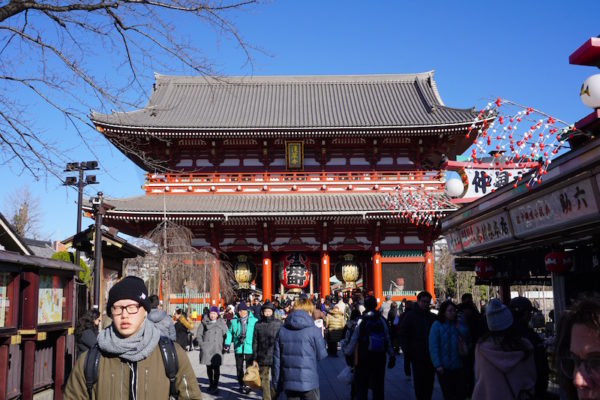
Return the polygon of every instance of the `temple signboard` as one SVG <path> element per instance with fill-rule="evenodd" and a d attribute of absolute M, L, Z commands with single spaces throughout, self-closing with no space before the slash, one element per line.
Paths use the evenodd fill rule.
<path fill-rule="evenodd" d="M 571 225 L 583 220 L 598 216 L 598 207 L 591 179 L 584 179 L 567 186 L 554 190 L 514 208 L 509 211 L 515 235 L 520 238 L 528 237 L 541 232 L 548 233 L 566 226 Z"/>
<path fill-rule="evenodd" d="M 286 168 L 289 170 L 302 170 L 304 166 L 303 163 L 304 154 L 303 153 L 303 141 L 285 141 L 286 159 Z"/>

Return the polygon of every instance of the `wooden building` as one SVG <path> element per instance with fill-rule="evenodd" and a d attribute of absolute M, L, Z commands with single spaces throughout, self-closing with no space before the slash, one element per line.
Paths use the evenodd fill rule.
<path fill-rule="evenodd" d="M 456 208 L 444 194 L 444 177 L 439 168 L 443 161 L 465 151 L 471 142 L 465 137 L 478 113 L 473 109 L 457 109 L 443 105 L 432 72 L 392 75 L 241 77 L 182 77 L 157 75 L 147 105 L 139 110 L 109 114 L 92 113 L 91 118 L 100 133 L 147 173 L 143 196 L 108 200 L 113 207 L 104 217 L 104 223 L 131 235 L 144 235 L 165 217 L 192 229 L 194 247 L 208 248 L 229 259 L 234 266 L 257 271 L 248 279 L 268 298 L 285 287 L 326 296 L 330 293 L 334 274 L 346 290 L 358 284 L 375 294 L 379 302 L 387 293 L 398 299 L 411 297 L 424 288 L 433 293 L 433 265 L 432 242 L 438 234 L 437 218 Z M 399 206 L 386 206 L 388 197 L 405 199 Z M 218 285 L 211 288 L 212 303 L 218 301 Z"/>

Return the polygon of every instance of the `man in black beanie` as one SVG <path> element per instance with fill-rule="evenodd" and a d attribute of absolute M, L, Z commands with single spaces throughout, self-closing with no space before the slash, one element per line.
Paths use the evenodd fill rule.
<path fill-rule="evenodd" d="M 140 278 L 129 276 L 124 278 L 110 289 L 106 309 L 107 314 L 113 319 L 113 323 L 98 334 L 98 345 L 100 353 L 98 360 L 97 379 L 91 389 L 97 399 L 129 398 L 168 399 L 171 391 L 170 382 L 167 376 L 159 344 L 161 333 L 153 322 L 146 318 L 151 306 L 145 284 Z M 180 398 L 201 399 L 201 393 L 193 370 L 186 354 L 180 346 L 174 345 L 178 362 L 175 388 Z M 84 353 L 77 361 L 65 388 L 64 400 L 89 398 L 84 369 L 88 353 Z"/>

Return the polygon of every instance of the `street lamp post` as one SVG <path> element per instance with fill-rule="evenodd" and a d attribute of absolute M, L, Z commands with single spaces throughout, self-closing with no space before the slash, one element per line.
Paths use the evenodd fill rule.
<path fill-rule="evenodd" d="M 89 170 L 98 170 L 98 165 L 97 161 L 89 161 L 85 162 L 76 162 L 68 163 L 64 172 L 71 172 L 78 171 L 78 177 L 66 177 L 64 184 L 66 186 L 76 186 L 78 191 L 78 200 L 77 223 L 77 229 L 76 233 L 81 233 L 82 213 L 82 206 L 83 188 L 88 185 L 93 184 L 98 184 L 98 182 L 95 175 L 88 175 L 84 177 L 84 171 Z M 75 263 L 78 267 L 80 263 L 80 251 L 76 249 Z"/>
<path fill-rule="evenodd" d="M 67 163 L 65 170 L 65 172 L 73 172 L 78 171 L 78 177 L 70 176 L 65 179 L 64 186 L 76 186 L 78 191 L 77 214 L 77 223 L 76 234 L 81 233 L 82 215 L 82 210 L 83 188 L 88 185 L 100 183 L 96 179 L 96 175 L 88 175 L 84 177 L 84 171 L 98 170 L 98 161 L 87 161 L 85 162 L 75 162 Z M 77 247 L 76 250 L 74 263 L 78 268 L 80 265 L 80 251 Z M 74 315 L 76 315 L 77 301 L 74 301 Z"/>
<path fill-rule="evenodd" d="M 92 204 L 92 208 L 94 215 L 95 224 L 94 245 L 94 274 L 93 272 L 94 285 L 93 298 L 94 306 L 100 308 L 100 288 L 101 276 L 102 254 L 102 219 L 107 210 L 114 208 L 110 205 L 103 202 L 103 192 L 98 192 L 97 196 L 90 199 Z"/>

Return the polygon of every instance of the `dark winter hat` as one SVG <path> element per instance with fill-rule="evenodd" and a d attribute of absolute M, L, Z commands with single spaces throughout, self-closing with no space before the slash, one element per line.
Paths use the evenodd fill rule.
<path fill-rule="evenodd" d="M 244 310 L 248 310 L 248 308 L 245 302 L 243 301 L 241 301 L 238 306 L 237 309 L 239 311 Z"/>
<path fill-rule="evenodd" d="M 214 306 L 211 306 L 209 310 L 209 312 L 214 312 L 218 314 L 219 312 L 219 311 L 218 307 Z"/>
<path fill-rule="evenodd" d="M 525 297 L 515 297 L 515 298 L 511 299 L 510 304 L 510 308 L 516 316 L 523 316 L 525 313 L 533 311 L 533 307 L 531 301 Z"/>
<path fill-rule="evenodd" d="M 146 286 L 143 280 L 134 276 L 127 276 L 117 283 L 110 289 L 106 309 L 107 315 L 112 318 L 111 308 L 117 301 L 127 299 L 133 300 L 137 302 L 148 312 L 150 311 L 151 307 Z"/>
<path fill-rule="evenodd" d="M 506 330 L 512 326 L 513 322 L 513 317 L 511 311 L 498 299 L 492 299 L 488 304 L 486 309 L 486 313 L 487 323 L 489 330 L 495 332 L 502 331 Z"/>
<path fill-rule="evenodd" d="M 377 307 L 377 300 L 376 298 L 372 296 L 369 296 L 365 298 L 364 304 L 367 311 L 371 311 L 376 309 Z"/>
<path fill-rule="evenodd" d="M 261 311 L 265 309 L 270 309 L 274 311 L 275 309 L 274 305 L 269 301 L 268 300 L 262 305 L 261 310 Z"/>

